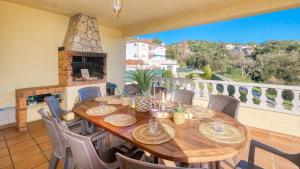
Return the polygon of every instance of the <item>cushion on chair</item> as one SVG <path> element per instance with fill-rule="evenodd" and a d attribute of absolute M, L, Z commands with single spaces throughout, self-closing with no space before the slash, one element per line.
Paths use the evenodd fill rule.
<path fill-rule="evenodd" d="M 241 160 L 237 165 L 235 168 L 236 169 L 263 169 L 263 168 L 256 165 L 252 163 L 246 162 L 248 161 Z"/>

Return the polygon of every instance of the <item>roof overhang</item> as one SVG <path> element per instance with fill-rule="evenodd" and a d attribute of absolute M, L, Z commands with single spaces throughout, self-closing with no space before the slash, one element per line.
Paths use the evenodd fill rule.
<path fill-rule="evenodd" d="M 96 18 L 100 24 L 122 30 L 124 36 L 129 36 L 155 32 L 203 24 L 254 15 L 292 8 L 300 7 L 300 0 L 183 0 L 124 0 L 124 5 L 119 18 L 114 15 L 112 8 L 111 0 L 85 0 L 81 1 L 67 0 L 3 0 L 10 2 L 27 6 L 68 16 L 72 16 L 78 13 L 82 13 Z"/>

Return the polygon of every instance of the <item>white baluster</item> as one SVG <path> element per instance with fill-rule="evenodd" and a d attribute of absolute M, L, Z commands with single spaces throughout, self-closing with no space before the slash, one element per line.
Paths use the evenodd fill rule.
<path fill-rule="evenodd" d="M 217 88 L 217 84 L 216 83 L 212 83 L 212 88 L 213 86 L 212 93 L 213 94 L 215 94 L 213 95 L 218 94 Z"/>
<path fill-rule="evenodd" d="M 208 84 L 207 83 L 203 83 L 204 86 L 203 95 L 204 98 L 208 98 L 209 96 L 208 85 L 207 87 Z"/>
<path fill-rule="evenodd" d="M 252 91 L 252 87 L 247 87 L 248 92 L 247 93 L 246 97 L 247 99 L 246 103 L 252 105 L 253 105 L 253 98 Z"/>
<path fill-rule="evenodd" d="M 282 110 L 283 108 L 283 103 L 282 94 L 283 90 L 281 89 L 276 89 L 277 93 L 277 96 L 275 102 L 276 100 L 276 104 L 275 108 L 278 109 Z"/>
<path fill-rule="evenodd" d="M 196 99 L 197 98 L 201 97 L 200 96 L 199 83 L 200 82 L 195 82 L 195 83 L 194 86 L 195 84 L 194 90 Z"/>
<path fill-rule="evenodd" d="M 191 90 L 191 83 L 189 81 L 186 86 L 187 91 L 188 90 Z"/>
<path fill-rule="evenodd" d="M 267 107 L 267 99 L 266 92 L 267 88 L 261 88 L 262 92 L 261 94 L 262 94 L 260 98 L 261 102 L 260 105 L 264 107 Z"/>
<path fill-rule="evenodd" d="M 227 95 L 229 95 L 228 90 L 228 85 L 227 84 L 223 84 L 223 90 L 224 88 L 223 95 L 229 96 Z"/>
<path fill-rule="evenodd" d="M 180 84 L 179 80 L 176 80 L 175 83 L 176 89 L 179 88 L 180 88 Z"/>
<path fill-rule="evenodd" d="M 300 91 L 293 91 L 294 93 L 294 98 L 292 102 L 293 106 L 292 110 L 293 112 L 297 112 L 300 113 L 300 102 L 299 97 Z"/>
<path fill-rule="evenodd" d="M 240 100 L 240 97 L 239 86 L 235 86 L 235 90 L 234 97 L 239 100 Z"/>

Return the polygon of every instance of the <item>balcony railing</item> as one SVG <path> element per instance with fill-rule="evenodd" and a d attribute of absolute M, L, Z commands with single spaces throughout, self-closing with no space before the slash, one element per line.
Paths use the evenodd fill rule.
<path fill-rule="evenodd" d="M 229 95 L 236 98 L 240 100 L 242 106 L 247 107 L 256 108 L 265 110 L 291 114 L 296 115 L 300 115 L 300 100 L 299 96 L 300 92 L 300 86 L 274 85 L 270 84 L 250 83 L 246 83 L 223 81 L 208 80 L 196 79 L 174 78 L 161 78 L 158 80 L 158 84 L 172 90 L 177 89 L 185 89 L 190 90 L 195 92 L 195 99 L 201 99 L 208 100 L 211 94 L 216 94 Z"/>

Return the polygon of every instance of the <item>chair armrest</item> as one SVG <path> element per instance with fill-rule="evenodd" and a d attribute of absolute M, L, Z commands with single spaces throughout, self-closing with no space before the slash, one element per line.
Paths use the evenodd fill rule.
<path fill-rule="evenodd" d="M 107 131 L 103 130 L 102 131 L 98 131 L 92 134 L 86 135 L 86 136 L 90 137 L 91 141 L 94 142 L 105 137 L 105 138 L 109 137 L 107 135 L 107 133 L 104 133 Z"/>
<path fill-rule="evenodd" d="M 284 158 L 296 164 L 300 163 L 299 162 L 299 154 L 294 155 L 292 154 L 288 154 L 281 151 L 275 148 L 268 145 L 262 143 L 255 140 L 251 140 L 250 145 L 248 161 L 249 162 L 254 164 L 255 152 L 255 148 L 259 148 L 263 150 L 274 154 Z"/>
<path fill-rule="evenodd" d="M 66 124 L 69 126 L 67 127 L 73 127 L 77 125 L 83 125 L 82 122 L 82 120 L 80 119 L 73 119 L 75 120 L 67 121 L 66 120 Z"/>

